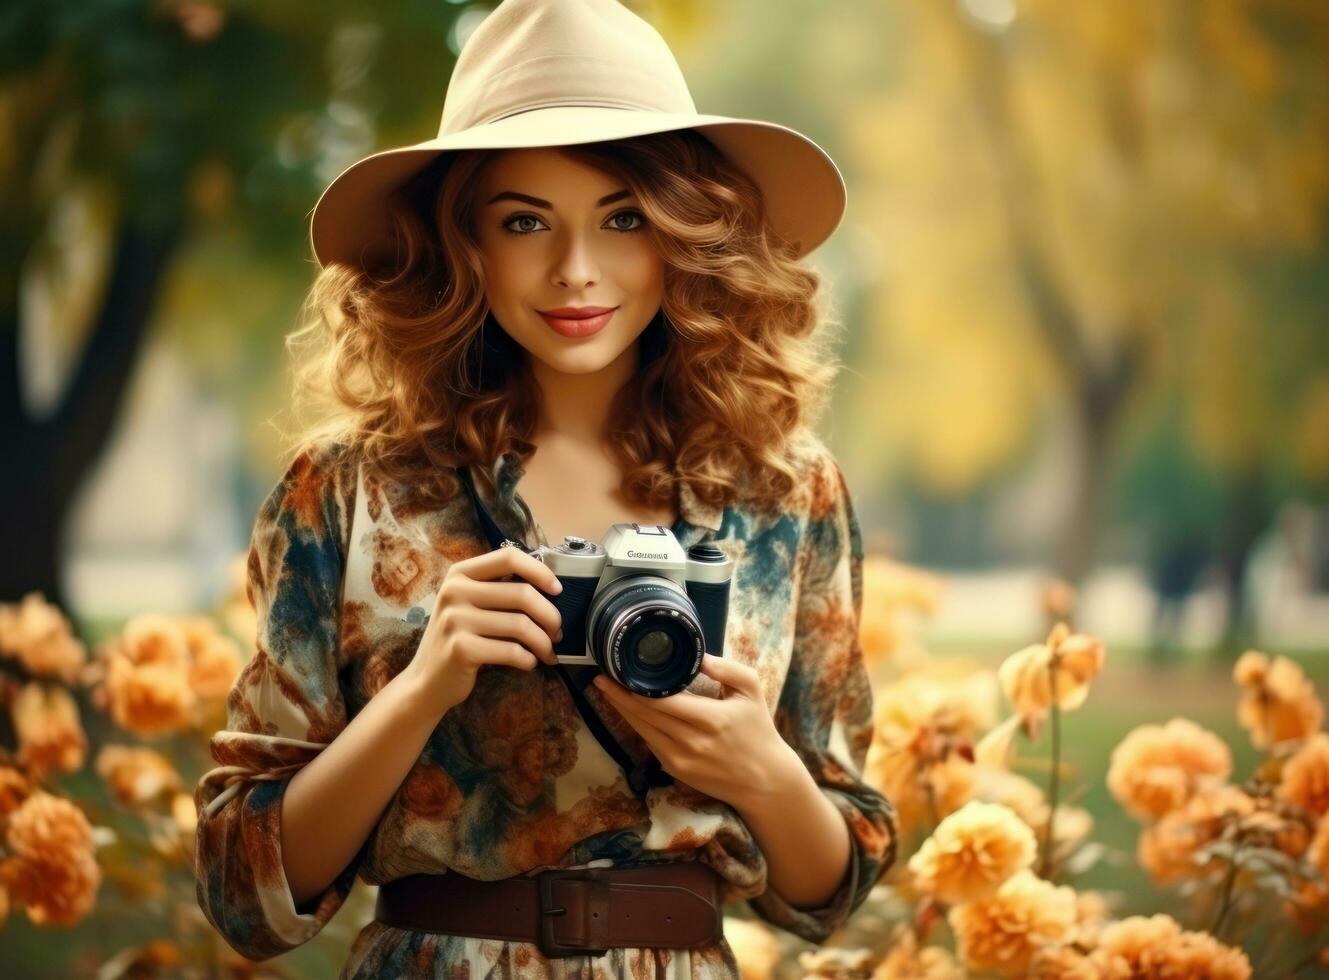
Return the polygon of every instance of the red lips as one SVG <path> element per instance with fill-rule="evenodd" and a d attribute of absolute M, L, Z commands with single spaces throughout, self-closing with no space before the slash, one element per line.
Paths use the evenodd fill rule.
<path fill-rule="evenodd" d="M 561 307 L 538 311 L 546 315 L 566 319 L 582 319 L 603 314 L 616 308 L 615 307 L 593 306 L 585 306 L 581 307 Z"/>
<path fill-rule="evenodd" d="M 599 332 L 611 319 L 618 307 L 585 306 L 583 307 L 567 307 L 538 311 L 542 317 L 555 332 L 566 338 L 575 339 L 587 338 Z"/>

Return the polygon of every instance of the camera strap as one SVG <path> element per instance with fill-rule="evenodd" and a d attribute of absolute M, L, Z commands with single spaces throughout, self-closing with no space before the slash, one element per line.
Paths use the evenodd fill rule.
<path fill-rule="evenodd" d="M 576 706 L 594 737 L 622 769 L 634 793 L 643 796 L 650 787 L 670 785 L 675 781 L 673 776 L 664 770 L 656 757 L 650 752 L 643 763 L 635 763 L 610 731 L 584 694 L 584 688 L 594 680 L 597 670 L 587 667 L 577 669 L 575 673 L 561 662 L 553 666 L 567 688 Z M 456 471 L 471 499 L 482 529 L 492 549 L 501 547 L 506 540 L 530 553 L 523 542 L 510 540 L 497 525 L 475 489 L 468 466 L 458 466 Z"/>

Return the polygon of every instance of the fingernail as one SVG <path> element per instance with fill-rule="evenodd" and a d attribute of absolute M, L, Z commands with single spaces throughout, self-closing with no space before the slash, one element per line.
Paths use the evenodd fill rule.
<path fill-rule="evenodd" d="M 560 626 L 555 636 L 555 642 L 560 642 L 563 638 L 563 631 Z"/>
<path fill-rule="evenodd" d="M 553 594 L 559 594 L 563 589 L 563 584 L 560 579 L 555 579 L 550 590 Z"/>

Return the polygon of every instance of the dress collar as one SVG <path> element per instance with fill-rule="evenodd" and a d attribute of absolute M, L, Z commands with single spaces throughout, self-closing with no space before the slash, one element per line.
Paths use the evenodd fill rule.
<path fill-rule="evenodd" d="M 484 481 L 475 481 L 477 489 L 501 529 L 515 539 L 524 540 L 530 548 L 546 542 L 539 541 L 529 508 L 517 493 L 517 486 L 524 472 L 519 454 L 514 450 L 507 450 L 490 463 L 487 487 Z M 680 543 L 685 549 L 706 537 L 709 532 L 718 532 L 722 525 L 724 509 L 699 499 L 688 484 L 683 484 L 679 491 L 679 518 L 672 528 Z"/>

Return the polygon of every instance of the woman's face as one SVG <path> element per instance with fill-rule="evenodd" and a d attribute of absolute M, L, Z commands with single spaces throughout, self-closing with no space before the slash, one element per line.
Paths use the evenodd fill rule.
<path fill-rule="evenodd" d="M 635 341 L 662 305 L 665 266 L 645 230 L 645 216 L 633 206 L 636 199 L 619 180 L 576 161 L 551 147 L 503 151 L 481 174 L 477 189 L 476 237 L 482 253 L 489 305 L 497 321 L 538 363 L 565 374 L 587 374 L 604 369 L 624 357 L 635 358 Z M 608 308 L 606 315 L 574 320 L 576 308 Z"/>

